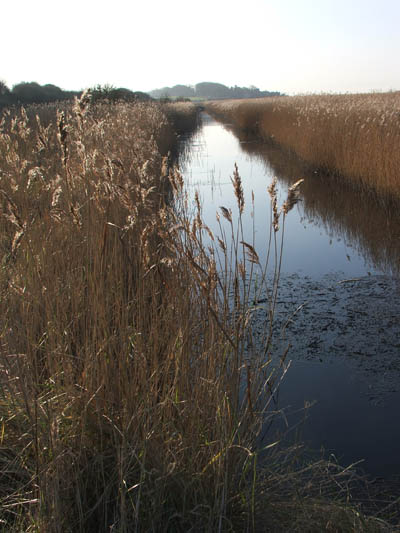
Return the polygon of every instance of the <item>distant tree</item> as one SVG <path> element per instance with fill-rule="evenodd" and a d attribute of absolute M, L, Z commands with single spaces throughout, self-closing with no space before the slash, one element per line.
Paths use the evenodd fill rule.
<path fill-rule="evenodd" d="M 150 96 L 154 98 L 159 98 L 170 97 L 170 87 L 164 87 L 160 89 L 156 89 L 149 92 Z"/>
<path fill-rule="evenodd" d="M 21 104 L 44 103 L 59 101 L 73 98 L 75 96 L 81 93 L 74 91 L 64 91 L 60 88 L 52 84 L 47 84 L 42 86 L 36 82 L 21 82 L 21 83 L 14 85 L 11 92 L 16 102 Z"/>
<path fill-rule="evenodd" d="M 226 86 L 222 84 L 210 82 L 202 82 L 195 85 L 195 90 L 196 96 L 206 98 L 229 98 L 231 94 L 230 93 L 230 89 Z"/>
<path fill-rule="evenodd" d="M 14 85 L 12 89 L 12 93 L 16 98 L 18 102 L 23 103 L 41 103 L 46 101 L 45 92 L 39 84 L 35 82 L 21 82 L 21 83 Z"/>
<path fill-rule="evenodd" d="M 60 88 L 52 84 L 47 84 L 42 86 L 36 82 L 22 82 L 13 86 L 11 91 L 4 82 L 0 81 L 0 107 L 6 107 L 14 104 L 21 105 L 53 102 L 58 101 L 72 99 L 76 96 L 80 96 L 81 92 L 79 91 L 64 91 Z"/>
<path fill-rule="evenodd" d="M 268 96 L 276 96 L 282 94 L 278 92 L 260 91 L 260 89 L 253 85 L 246 87 L 239 87 L 235 85 L 234 87 L 228 87 L 220 83 L 208 82 L 202 82 L 195 85 L 194 87 L 182 85 L 176 85 L 173 87 L 165 87 L 148 92 L 152 97 L 162 99 L 173 99 L 184 97 L 194 97 L 214 99 L 227 98 L 254 98 Z"/>
<path fill-rule="evenodd" d="M 107 84 L 103 85 L 99 84 L 89 89 L 91 90 L 90 91 L 93 103 L 94 102 L 105 99 L 110 99 L 112 91 L 116 89 L 114 86 Z"/>
<path fill-rule="evenodd" d="M 232 98 L 241 98 L 242 96 L 242 89 L 239 87 L 235 85 L 232 89 L 231 87 L 231 94 Z"/>
<path fill-rule="evenodd" d="M 136 91 L 132 93 L 134 96 L 135 100 L 140 101 L 149 101 L 154 99 L 148 94 L 140 91 Z"/>
<path fill-rule="evenodd" d="M 13 104 L 14 103 L 14 99 L 9 88 L 3 80 L 0 80 L 0 110 L 3 108 Z"/>
<path fill-rule="evenodd" d="M 195 96 L 195 91 L 192 86 L 184 85 L 176 85 L 172 87 L 164 87 L 160 89 L 156 89 L 149 92 L 150 95 L 154 98 L 164 99 L 166 98 L 173 99 L 186 98 L 190 98 Z"/>
<path fill-rule="evenodd" d="M 120 100 L 127 101 L 131 101 L 135 99 L 134 94 L 131 90 L 124 88 L 114 88 L 110 93 L 110 99 L 114 101 L 118 101 Z"/>
<path fill-rule="evenodd" d="M 195 92 L 193 87 L 188 86 L 184 85 L 174 85 L 169 91 L 170 97 L 176 98 L 189 97 L 193 97 L 195 96 Z"/>
<path fill-rule="evenodd" d="M 260 96 L 264 97 L 281 96 L 286 96 L 285 94 L 278 91 L 260 91 Z"/>
<path fill-rule="evenodd" d="M 41 87 L 44 95 L 46 99 L 46 101 L 52 101 L 61 100 L 65 98 L 65 94 L 63 90 L 57 86 L 56 86 L 52 84 L 47 84 Z"/>
<path fill-rule="evenodd" d="M 117 88 L 111 85 L 98 85 L 90 90 L 92 97 L 92 101 L 96 102 L 102 100 L 107 100 L 111 102 L 124 101 L 128 102 L 137 101 L 147 101 L 152 99 L 148 94 L 138 91 L 135 92 L 125 88 Z"/>
<path fill-rule="evenodd" d="M 6 84 L 3 80 L 0 80 L 0 95 L 3 96 L 8 95 L 10 92 L 10 90 Z"/>

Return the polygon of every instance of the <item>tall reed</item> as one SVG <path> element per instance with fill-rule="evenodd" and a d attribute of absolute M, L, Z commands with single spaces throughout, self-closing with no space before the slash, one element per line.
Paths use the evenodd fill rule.
<path fill-rule="evenodd" d="M 311 95 L 287 97 L 277 97 L 252 100 L 241 100 L 210 102 L 206 106 L 209 111 L 237 124 L 241 128 L 256 132 L 265 138 L 272 138 L 277 142 L 290 148 L 302 158 L 316 167 L 339 173 L 362 185 L 396 196 L 400 196 L 399 179 L 400 157 L 398 148 L 400 141 L 400 92 L 385 93 L 326 95 Z"/>
<path fill-rule="evenodd" d="M 170 529 L 192 527 L 215 530 L 228 519 L 233 487 L 248 456 L 254 422 L 239 397 L 245 318 L 237 300 L 235 314 L 230 313 L 228 303 L 221 305 L 221 283 L 215 262 L 202 245 L 203 229 L 200 212 L 192 224 L 185 212 L 167 204 L 167 197 L 181 192 L 181 178 L 177 172 L 168 173 L 167 161 L 161 158 L 170 127 L 158 105 L 92 105 L 83 98 L 71 109 L 64 109 L 44 126 L 39 114 L 33 123 L 23 109 L 19 115 L 3 117 L 1 141 L 1 241 L 3 261 L 1 275 L 2 464 L 7 481 L 1 486 L 3 518 L 11 527 L 13 517 L 19 516 L 25 526 L 32 520 L 43 531 L 85 531 Z"/>
<path fill-rule="evenodd" d="M 242 242 L 241 217 L 244 206 L 239 171 L 235 169 L 233 181 L 238 201 L 237 214 L 221 207 L 221 236 L 214 236 L 204 224 L 198 199 L 194 218 L 188 214 L 181 175 L 160 155 L 167 149 L 172 130 L 160 106 L 152 104 L 92 105 L 87 94 L 71 108 L 48 107 L 30 112 L 3 116 L 0 139 L 0 243 L 2 260 L 0 274 L 0 523 L 6 531 L 92 532 L 111 531 L 256 531 L 267 524 L 287 523 L 280 517 L 289 486 L 296 485 L 287 472 L 288 453 L 259 478 L 257 472 L 257 438 L 283 367 L 273 371 L 271 330 L 266 322 L 263 350 L 250 351 L 251 308 L 249 301 L 251 274 L 258 265 L 258 256 L 251 243 Z M 320 515 L 322 486 L 318 480 L 302 499 L 303 514 Z M 293 188 L 283 211 L 275 213 L 271 236 L 297 197 Z M 270 299 L 269 321 L 272 317 L 279 273 L 277 266 Z M 350 523 L 365 523 L 353 510 L 343 511 Z M 342 474 L 336 470 L 331 483 L 337 483 Z M 233 241 L 223 238 L 227 230 L 234 236 Z M 275 449 L 276 443 L 270 440 L 266 451 Z"/>

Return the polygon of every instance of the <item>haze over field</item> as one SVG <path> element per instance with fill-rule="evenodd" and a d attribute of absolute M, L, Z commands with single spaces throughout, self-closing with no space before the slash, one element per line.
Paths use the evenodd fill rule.
<path fill-rule="evenodd" d="M 53 83 L 67 90 L 77 90 L 99 84 L 107 84 L 142 91 L 178 84 L 195 84 L 201 81 L 217 81 L 226 85 L 256 86 L 263 90 L 276 90 L 290 94 L 302 92 L 348 92 L 400 89 L 400 73 L 398 58 L 400 54 L 400 2 L 393 0 L 249 0 L 245 3 L 236 0 L 204 1 L 199 3 L 174 0 L 167 2 L 131 2 L 120 0 L 103 4 L 90 0 L 84 2 L 73 0 L 66 4 L 55 4 L 51 0 L 23 1 L 16 3 L 6 2 L 2 7 L 2 17 L 0 78 L 9 86 L 24 81 L 36 81 L 41 84 Z"/>

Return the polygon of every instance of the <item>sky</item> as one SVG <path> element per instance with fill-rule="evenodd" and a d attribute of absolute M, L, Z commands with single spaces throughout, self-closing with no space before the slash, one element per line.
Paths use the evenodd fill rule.
<path fill-rule="evenodd" d="M 400 90 L 400 0 L 200 0 L 112 0 L 105 3 L 92 0 L 21 0 L 2 2 L 2 26 L 0 36 L 0 79 L 10 87 L 22 81 L 35 81 L 41 84 L 52 83 L 66 90 L 78 90 L 102 84 L 142 91 L 178 84 L 192 85 L 205 81 L 219 82 L 229 86 L 256 86 L 263 90 L 275 90 L 290 94 L 330 92 L 355 92 Z"/>

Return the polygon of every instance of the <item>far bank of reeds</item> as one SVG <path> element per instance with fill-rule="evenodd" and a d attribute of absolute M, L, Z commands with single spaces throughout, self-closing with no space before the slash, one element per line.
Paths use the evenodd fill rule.
<path fill-rule="evenodd" d="M 192 102 L 172 102 L 163 104 L 162 108 L 168 119 L 172 125 L 174 130 L 178 135 L 187 134 L 193 131 L 198 125 L 198 108 Z"/>
<path fill-rule="evenodd" d="M 263 349 L 249 352 L 251 316 L 248 292 L 252 274 L 259 265 L 255 249 L 242 241 L 241 216 L 244 208 L 241 180 L 237 168 L 232 175 L 238 203 L 236 213 L 221 207 L 221 235 L 212 235 L 202 220 L 200 200 L 195 196 L 195 216 L 189 216 L 180 174 L 161 155 L 171 148 L 174 132 L 161 106 L 153 104 L 101 104 L 94 106 L 83 97 L 71 108 L 41 107 L 5 116 L 0 127 L 0 529 L 4 531 L 58 532 L 205 531 L 387 531 L 384 522 L 369 519 L 347 504 L 349 473 L 325 461 L 309 463 L 294 450 L 280 450 L 277 441 L 267 439 L 263 468 L 259 470 L 257 440 L 280 374 L 271 365 L 270 327 L 279 271 L 270 290 L 271 303 Z M 280 213 L 273 183 L 270 188 L 274 216 L 271 239 L 297 197 L 293 188 Z"/>
<path fill-rule="evenodd" d="M 266 139 L 272 139 L 278 143 L 290 148 L 299 156 L 314 166 L 350 178 L 356 182 L 384 193 L 400 196 L 400 150 L 400 92 L 383 93 L 327 95 L 313 95 L 269 98 L 254 100 L 226 101 L 210 102 L 206 104 L 206 109 L 216 116 L 234 123 L 241 128 L 258 134 Z"/>

